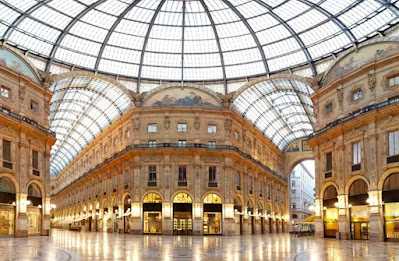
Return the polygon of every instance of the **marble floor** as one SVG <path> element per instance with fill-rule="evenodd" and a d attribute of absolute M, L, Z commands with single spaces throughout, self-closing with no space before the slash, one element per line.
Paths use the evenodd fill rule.
<path fill-rule="evenodd" d="M 399 244 L 383 242 L 349 241 L 340 241 L 333 239 L 323 239 L 306 237 L 302 238 L 296 238 L 286 234 L 257 235 L 245 236 L 207 236 L 201 237 L 191 236 L 140 236 L 91 232 L 72 232 L 64 230 L 52 230 L 52 237 L 35 237 L 18 239 L 10 238 L 0 238 L 0 260 L 137 260 L 238 260 L 287 260 L 308 261 L 331 260 L 343 261 L 354 260 L 399 260 Z"/>

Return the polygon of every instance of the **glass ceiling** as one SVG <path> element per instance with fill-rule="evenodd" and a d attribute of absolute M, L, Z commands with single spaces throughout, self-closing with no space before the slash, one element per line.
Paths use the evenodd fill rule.
<path fill-rule="evenodd" d="M 282 79 L 277 79 L 260 83 L 245 90 L 234 100 L 233 107 L 249 120 L 267 136 L 275 144 L 282 150 L 294 140 L 310 135 L 313 131 L 312 125 L 315 121 L 312 102 L 310 96 L 313 92 L 312 88 L 301 82 L 292 80 Z"/>
<path fill-rule="evenodd" d="M 51 151 L 50 170 L 50 175 L 56 175 L 62 171 L 84 147 L 100 133 L 107 126 L 117 117 L 121 115 L 124 111 L 132 105 L 131 101 L 121 89 L 103 80 L 90 77 L 79 77 L 75 78 L 69 78 L 61 80 L 51 86 L 49 90 L 53 91 L 53 96 L 51 101 L 49 121 L 51 130 L 55 132 L 57 140 Z"/>
<path fill-rule="evenodd" d="M 51 72 L 53 62 L 60 62 L 96 71 L 130 77 L 138 78 L 138 89 L 142 79 L 199 81 L 206 80 L 224 80 L 265 74 L 303 65 L 309 66 L 315 76 L 317 72 L 313 62 L 326 57 L 336 52 L 362 41 L 398 22 L 399 12 L 399 0 L 84 0 L 1 0 L 0 5 L 0 37 L 9 43 L 38 54 L 48 59 L 46 71 Z"/>

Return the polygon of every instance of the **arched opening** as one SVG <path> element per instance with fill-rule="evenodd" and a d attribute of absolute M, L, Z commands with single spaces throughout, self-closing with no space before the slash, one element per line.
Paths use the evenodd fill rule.
<path fill-rule="evenodd" d="M 338 210 L 337 206 L 338 202 L 338 197 L 337 199 L 338 194 L 336 189 L 335 186 L 331 185 L 325 189 L 323 196 L 323 206 L 324 228 L 324 236 L 327 237 L 336 238 L 336 234 L 339 230 L 338 217 Z"/>
<path fill-rule="evenodd" d="M 384 213 L 385 235 L 385 239 L 389 241 L 399 241 L 399 173 L 393 173 L 386 178 L 383 185 L 382 194 L 382 199 L 384 203 Z"/>
<path fill-rule="evenodd" d="M 42 194 L 40 189 L 38 185 L 33 183 L 29 185 L 28 190 L 28 195 L 27 199 L 29 203 L 27 210 L 28 235 L 29 234 L 41 234 L 42 224 Z"/>
<path fill-rule="evenodd" d="M 260 231 L 262 234 L 265 233 L 265 223 L 264 225 L 265 221 L 264 210 L 263 205 L 261 201 L 259 201 L 258 204 L 258 215 L 260 219 Z"/>
<path fill-rule="evenodd" d="M 119 232 L 118 231 L 118 220 L 119 214 L 118 199 L 116 198 L 114 198 L 112 206 L 113 206 L 112 217 L 112 231 L 115 233 Z"/>
<path fill-rule="evenodd" d="M 242 206 L 242 202 L 241 200 L 237 195 L 234 200 L 234 215 L 235 221 L 236 227 L 235 225 L 236 231 L 235 229 L 236 234 L 241 235 L 243 234 L 243 219 Z"/>
<path fill-rule="evenodd" d="M 203 233 L 206 234 L 222 234 L 222 201 L 220 197 L 216 194 L 212 193 L 214 194 L 209 194 L 204 198 L 203 207 Z"/>
<path fill-rule="evenodd" d="M 162 232 L 162 199 L 160 195 L 156 193 L 149 193 L 144 197 L 143 204 L 143 214 L 144 218 L 143 227 L 143 232 L 146 234 L 161 234 Z"/>
<path fill-rule="evenodd" d="M 248 220 L 247 218 L 248 226 L 248 231 L 252 234 L 254 234 L 255 228 L 254 210 L 253 204 L 251 200 L 248 200 L 247 205 L 247 210 Z"/>
<path fill-rule="evenodd" d="M 315 196 L 315 160 L 305 160 L 298 163 L 294 168 L 290 174 L 290 196 L 291 212 L 290 231 L 314 231 L 314 224 L 303 221 L 305 219 L 314 214 Z"/>
<path fill-rule="evenodd" d="M 266 214 L 268 226 L 269 233 L 272 233 L 272 227 L 271 212 L 271 208 L 270 204 L 266 204 Z"/>
<path fill-rule="evenodd" d="M 192 200 L 191 196 L 186 193 L 178 193 L 173 200 L 173 231 L 174 235 L 192 235 Z"/>
<path fill-rule="evenodd" d="M 124 233 L 130 233 L 130 222 L 129 224 L 130 219 L 129 217 L 131 213 L 131 196 L 129 195 L 127 195 L 124 200 L 124 212 L 123 216 L 124 228 Z"/>
<path fill-rule="evenodd" d="M 8 178 L 2 177 L 0 179 L 0 236 L 9 236 L 14 234 L 15 220 L 15 204 L 16 198 L 15 189 L 13 184 Z"/>
<path fill-rule="evenodd" d="M 350 216 L 351 238 L 359 240 L 367 240 L 369 233 L 369 206 L 367 201 L 368 199 L 368 186 L 366 182 L 362 179 L 358 179 L 352 183 L 349 189 L 348 199 L 350 210 Z"/>

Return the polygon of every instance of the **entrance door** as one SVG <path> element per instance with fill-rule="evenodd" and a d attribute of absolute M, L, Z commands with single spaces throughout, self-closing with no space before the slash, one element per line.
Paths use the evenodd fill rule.
<path fill-rule="evenodd" d="M 9 207 L 9 208 L 0 209 L 0 236 L 4 236 L 13 235 L 14 233 L 14 221 L 15 217 L 14 214 L 14 209 L 13 207 Z"/>
<path fill-rule="evenodd" d="M 192 204 L 190 203 L 174 203 L 173 206 L 173 227 L 174 235 L 192 235 Z"/>
<path fill-rule="evenodd" d="M 353 222 L 355 223 L 351 223 L 351 227 L 352 239 L 359 240 L 368 240 L 368 236 L 369 224 L 368 222 Z"/>
<path fill-rule="evenodd" d="M 269 229 L 269 233 L 272 233 L 272 225 L 271 220 L 272 219 L 268 218 Z"/>
<path fill-rule="evenodd" d="M 91 233 L 92 229 L 92 217 L 89 217 L 89 222 L 88 226 L 89 224 L 89 229 L 88 229 Z"/>
<path fill-rule="evenodd" d="M 251 233 L 254 234 L 255 234 L 255 219 L 252 215 L 251 220 L 251 225 L 252 223 L 251 229 Z"/>

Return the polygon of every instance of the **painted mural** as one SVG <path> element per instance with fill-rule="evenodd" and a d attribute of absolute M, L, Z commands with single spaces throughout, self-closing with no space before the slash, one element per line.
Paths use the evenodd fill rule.
<path fill-rule="evenodd" d="M 162 90 L 149 97 L 144 103 L 144 107 L 173 107 L 177 106 L 192 107 L 201 107 L 220 108 L 221 106 L 219 102 L 214 98 L 210 95 L 192 88 L 167 88 L 169 89 Z"/>
<path fill-rule="evenodd" d="M 386 43 L 381 43 L 375 44 L 360 48 L 358 52 L 352 52 L 340 60 L 328 73 L 324 81 L 324 85 L 325 85 L 339 78 L 356 70 L 369 63 L 377 61 L 399 53 L 399 43 L 388 42 Z"/>
<path fill-rule="evenodd" d="M 36 77 L 35 76 L 29 67 L 19 58 L 17 56 L 6 50 L 1 50 L 0 48 L 0 66 L 3 66 L 22 74 L 32 79 L 33 80 L 37 81 Z"/>

